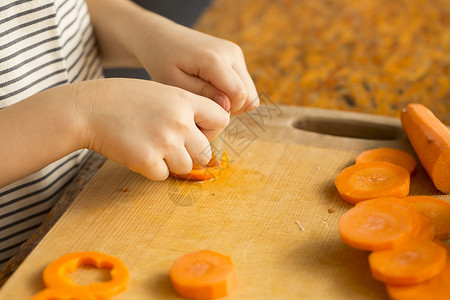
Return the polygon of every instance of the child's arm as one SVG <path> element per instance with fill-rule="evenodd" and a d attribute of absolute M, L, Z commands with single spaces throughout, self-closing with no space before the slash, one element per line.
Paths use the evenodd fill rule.
<path fill-rule="evenodd" d="M 208 99 L 177 88 L 149 81 L 128 79 L 103 79 L 56 87 L 34 95 L 18 103 L 0 110 L 0 188 L 33 172 L 78 149 L 87 148 L 97 151 L 137 172 L 151 179 L 162 180 L 168 176 L 168 170 L 178 173 L 188 173 L 192 167 L 192 158 L 196 163 L 206 164 L 210 158 L 210 150 L 208 140 L 216 136 L 228 124 L 228 114 L 218 105 Z"/>
<path fill-rule="evenodd" d="M 128 0 L 87 0 L 90 14 L 102 58 L 105 65 L 118 66 L 145 67 L 152 79 L 162 83 L 174 85 L 214 100 L 220 104 L 228 111 L 231 99 L 231 111 L 235 114 L 255 108 L 260 104 L 254 84 L 247 70 L 241 49 L 234 43 L 198 32 L 175 23 L 165 18 L 145 10 Z"/>

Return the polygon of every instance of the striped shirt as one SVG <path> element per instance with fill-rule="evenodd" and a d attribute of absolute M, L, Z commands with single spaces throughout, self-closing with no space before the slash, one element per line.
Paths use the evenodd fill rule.
<path fill-rule="evenodd" d="M 38 92 L 60 85 L 102 77 L 102 70 L 86 5 L 84 0 L 1 0 L 0 5 L 0 109 L 18 102 Z M 20 180 L 0 189 L 0 269 L 16 252 L 18 247 L 30 237 L 62 194 L 64 189 L 76 174 L 87 155 L 88 150 L 79 150 Z M 1 140 L 0 147 L 6 147 L 8 142 Z"/>

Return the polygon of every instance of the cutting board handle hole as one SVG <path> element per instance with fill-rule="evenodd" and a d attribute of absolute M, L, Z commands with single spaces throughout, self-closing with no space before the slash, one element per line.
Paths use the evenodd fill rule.
<path fill-rule="evenodd" d="M 322 117 L 305 116 L 300 119 L 296 119 L 292 124 L 294 128 L 307 131 L 328 135 L 343 137 L 364 139 L 373 140 L 393 140 L 402 139 L 404 136 L 404 132 L 400 127 L 384 124 L 377 124 L 360 120 L 347 119 L 347 120 Z"/>

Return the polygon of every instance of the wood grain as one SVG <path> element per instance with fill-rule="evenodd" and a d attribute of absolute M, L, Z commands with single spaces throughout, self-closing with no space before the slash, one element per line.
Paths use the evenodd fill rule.
<path fill-rule="evenodd" d="M 171 178 L 163 182 L 152 182 L 116 163 L 107 162 L 61 218 L 0 291 L 0 299 L 27 299 L 43 287 L 41 274 L 46 265 L 59 256 L 69 252 L 94 250 L 120 257 L 130 269 L 131 282 L 127 292 L 113 299 L 178 299 L 169 282 L 168 271 L 174 259 L 188 252 L 204 249 L 214 250 L 230 256 L 237 267 L 238 287 L 227 299 L 384 299 L 388 297 L 382 285 L 371 278 L 366 253 L 352 249 L 341 242 L 337 232 L 337 220 L 350 206 L 340 199 L 332 181 L 342 168 L 352 164 L 357 153 L 375 143 L 379 146 L 396 145 L 400 148 L 410 149 L 401 135 L 396 140 L 370 140 L 332 136 L 295 129 L 291 125 L 307 116 L 342 120 L 343 124 L 362 121 L 383 126 L 395 126 L 397 120 L 386 118 L 371 120 L 373 116 L 339 113 L 328 111 L 287 107 L 278 107 L 281 114 L 263 120 L 264 126 L 249 115 L 232 120 L 252 131 L 243 138 L 234 138 L 230 132 L 225 134 L 227 151 L 231 159 L 230 165 L 217 180 L 201 183 L 182 181 Z M 412 182 L 412 194 L 426 194 L 449 200 L 449 196 L 441 195 L 420 167 Z M 76 272 L 75 277 L 80 281 L 87 272 Z M 233 131 L 233 121 L 227 130 Z"/>

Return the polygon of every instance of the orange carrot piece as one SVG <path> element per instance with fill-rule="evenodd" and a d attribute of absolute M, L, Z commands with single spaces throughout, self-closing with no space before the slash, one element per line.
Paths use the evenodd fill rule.
<path fill-rule="evenodd" d="M 401 119 L 403 128 L 407 135 L 422 165 L 425 169 L 437 189 L 446 194 L 450 193 L 450 130 L 427 108 L 420 104 L 408 104 L 402 112 Z"/>
<path fill-rule="evenodd" d="M 382 205 L 390 207 L 392 209 L 398 209 L 402 211 L 410 216 L 412 220 L 411 231 L 411 239 L 419 238 L 424 239 L 434 239 L 434 228 L 430 221 L 421 216 L 412 206 L 402 199 L 393 197 L 381 197 L 378 198 L 367 200 L 357 203 L 356 206 L 366 206 L 375 205 L 377 206 Z"/>
<path fill-rule="evenodd" d="M 386 162 L 369 162 L 367 163 L 359 163 L 351 166 L 343 170 L 336 178 L 334 182 L 337 189 L 342 199 L 352 204 L 369 199 L 381 197 L 396 197 L 400 198 L 408 195 L 410 183 L 410 175 L 405 169 L 394 164 Z"/>
<path fill-rule="evenodd" d="M 203 250 L 201 251 L 187 254 L 176 260 L 170 270 L 169 274 L 174 288 L 180 296 L 191 299 L 214 299 L 228 295 L 235 284 L 235 273 L 233 263 L 229 257 L 209 250 Z"/>
<path fill-rule="evenodd" d="M 119 258 L 95 251 L 89 251 L 85 252 L 77 252 L 65 254 L 51 262 L 43 271 L 43 280 L 47 288 L 61 288 L 68 291 L 75 290 L 80 290 L 94 295 L 99 300 L 106 300 L 117 294 L 124 292 L 127 288 L 129 280 L 129 272 L 126 266 Z M 95 282 L 91 284 L 82 286 L 74 283 L 72 279 L 68 275 L 76 271 L 77 268 L 84 265 L 110 269 L 111 280 L 106 282 Z"/>
<path fill-rule="evenodd" d="M 426 196 L 410 196 L 402 199 L 409 204 L 420 214 L 431 221 L 435 228 L 436 234 L 436 238 L 444 240 L 450 238 L 450 203 L 444 200 L 432 197 Z"/>
<path fill-rule="evenodd" d="M 434 241 L 443 247 L 447 250 L 447 265 L 445 269 L 439 274 L 431 279 L 420 284 L 414 285 L 401 286 L 397 285 L 387 285 L 387 289 L 388 293 L 393 300 L 414 300 L 445 299 L 449 299 L 450 291 L 450 245 L 447 244 L 438 240 Z"/>
<path fill-rule="evenodd" d="M 55 289 L 45 289 L 39 292 L 33 296 L 30 300 L 98 300 L 94 295 L 87 292 L 83 290 L 69 290 L 62 288 Z"/>
<path fill-rule="evenodd" d="M 405 209 L 386 204 L 381 201 L 377 204 L 375 199 L 370 200 L 370 205 L 364 202 L 354 207 L 345 213 L 340 217 L 338 226 L 341 239 L 346 243 L 351 246 L 358 249 L 372 251 L 391 249 L 404 243 L 411 238 L 413 223 L 413 218 Z"/>
<path fill-rule="evenodd" d="M 422 283 L 436 276 L 443 271 L 446 266 L 447 253 L 446 249 L 433 241 L 425 240 L 411 240 L 391 250 L 378 251 L 374 252 L 369 255 L 369 264 L 374 278 L 383 282 L 394 285 L 410 285 Z"/>
<path fill-rule="evenodd" d="M 396 149 L 390 148 L 376 148 L 378 149 L 373 149 L 365 151 L 358 155 L 355 160 L 355 163 L 371 162 L 375 162 L 380 161 L 389 162 L 395 164 L 404 168 L 411 174 L 412 174 L 416 167 L 417 162 L 412 155 L 404 151 Z"/>
<path fill-rule="evenodd" d="M 220 165 L 215 161 L 214 156 L 206 166 L 202 166 L 194 164 L 193 168 L 190 173 L 184 174 L 178 174 L 171 172 L 169 173 L 174 177 L 187 180 L 201 181 L 208 180 L 218 177 L 221 172 L 228 167 L 229 163 L 229 157 L 224 150 Z"/>
<path fill-rule="evenodd" d="M 439 274 L 431 279 L 420 284 L 403 286 L 399 285 L 387 285 L 387 290 L 390 297 L 394 300 L 427 300 L 450 299 L 450 265 L 447 265 L 445 269 Z"/>
<path fill-rule="evenodd" d="M 432 222 L 426 218 L 420 215 L 418 215 L 418 224 L 413 231 L 412 235 L 412 239 L 419 239 L 432 240 L 435 238 L 436 232 L 435 228 Z"/>

